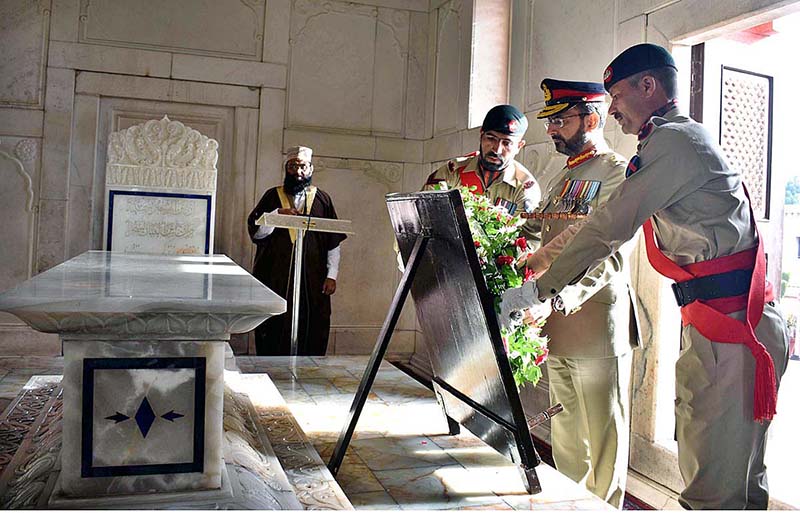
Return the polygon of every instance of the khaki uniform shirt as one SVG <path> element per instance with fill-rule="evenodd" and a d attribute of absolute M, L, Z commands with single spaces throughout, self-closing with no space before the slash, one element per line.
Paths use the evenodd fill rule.
<path fill-rule="evenodd" d="M 575 283 L 565 287 L 560 292 L 566 316 L 555 311 L 549 318 L 542 331 L 551 337 L 548 346 L 554 356 L 594 358 L 617 356 L 629 352 L 632 347 L 637 347 L 639 339 L 632 293 L 629 282 L 629 259 L 632 243 L 615 252 Z M 626 161 L 619 155 L 607 149 L 570 169 L 566 167 L 551 184 L 542 203 L 541 212 L 548 213 L 574 211 L 576 202 L 580 206 L 590 207 L 589 211 L 595 211 L 606 202 L 613 192 L 625 179 Z M 580 221 L 564 219 L 548 219 L 540 221 L 542 244 L 546 244 L 571 225 Z"/>
<path fill-rule="evenodd" d="M 664 254 L 681 266 L 746 250 L 756 245 L 755 222 L 751 218 L 740 175 L 730 168 L 721 157 L 722 152 L 707 130 L 674 108 L 662 117 L 653 117 L 654 129 L 640 144 L 641 168 L 621 184 L 603 206 L 594 213 L 538 282 L 540 294 L 546 297 L 555 296 L 570 282 L 582 276 L 636 234 L 636 230 L 651 216 L 656 237 Z"/>
<path fill-rule="evenodd" d="M 499 198 L 516 205 L 515 214 L 526 212 L 531 212 L 539 205 L 541 198 L 541 190 L 538 184 L 529 171 L 521 164 L 516 161 L 512 162 L 492 184 L 484 188 L 484 193 L 495 205 Z M 479 156 L 476 152 L 465 156 L 452 160 L 439 168 L 429 176 L 422 190 L 433 190 L 436 184 L 442 181 L 446 181 L 448 188 L 462 187 L 461 174 L 473 172 L 479 176 Z M 522 230 L 526 237 L 530 238 L 536 228 L 530 220 L 524 225 Z"/>

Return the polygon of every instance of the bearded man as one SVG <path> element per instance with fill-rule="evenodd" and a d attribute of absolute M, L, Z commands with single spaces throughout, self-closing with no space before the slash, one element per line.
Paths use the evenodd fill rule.
<path fill-rule="evenodd" d="M 638 345 L 638 332 L 629 281 L 629 245 L 616 252 L 576 282 L 565 287 L 546 309 L 554 311 L 543 328 L 543 333 L 549 336 L 548 379 L 551 404 L 562 403 L 564 411 L 551 419 L 551 436 L 554 460 L 558 470 L 617 508 L 621 507 L 627 477 L 629 426 L 629 404 L 628 393 L 631 369 L 631 350 Z M 567 156 L 566 166 L 550 183 L 540 210 L 545 216 L 539 226 L 544 253 L 559 244 L 558 235 L 569 236 L 569 227 L 578 224 L 594 209 L 598 208 L 625 179 L 626 160 L 609 149 L 602 134 L 607 112 L 604 84 L 546 79 L 541 83 L 546 105 L 536 118 L 541 119 L 558 152 Z M 513 296 L 520 289 L 512 289 L 507 294 Z"/>
<path fill-rule="evenodd" d="M 528 121 L 524 114 L 512 105 L 497 105 L 488 111 L 481 126 L 479 150 L 462 157 L 449 161 L 429 176 L 422 190 L 433 190 L 440 182 L 445 182 L 449 188 L 465 186 L 474 187 L 477 194 L 484 194 L 496 205 L 504 206 L 511 214 L 531 211 L 537 207 L 541 198 L 541 189 L 529 171 L 514 158 L 525 145 L 524 135 L 528 126 Z M 531 235 L 532 229 L 529 222 L 523 226 L 523 233 L 527 236 Z"/>
<path fill-rule="evenodd" d="M 284 185 L 268 189 L 248 217 L 248 229 L 251 239 L 257 247 L 252 274 L 266 286 L 287 300 L 287 313 L 270 318 L 255 329 L 256 349 L 259 356 L 278 356 L 290 354 L 290 345 L 293 279 L 293 251 L 296 238 L 294 230 L 256 225 L 256 221 L 264 212 L 336 219 L 337 215 L 332 200 L 327 193 L 311 185 L 313 170 L 311 149 L 303 146 L 288 148 L 284 164 Z M 298 333 L 298 355 L 326 355 L 330 327 L 331 303 L 330 296 L 335 293 L 340 257 L 340 244 L 347 236 L 343 234 L 308 231 L 303 238 L 304 242 Z"/>

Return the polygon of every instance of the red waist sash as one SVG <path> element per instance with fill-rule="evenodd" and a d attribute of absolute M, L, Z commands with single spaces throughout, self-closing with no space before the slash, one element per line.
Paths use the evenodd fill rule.
<path fill-rule="evenodd" d="M 702 335 L 714 342 L 745 344 L 755 359 L 755 378 L 753 411 L 754 419 L 760 422 L 771 420 L 776 413 L 777 391 L 774 363 L 770 354 L 756 336 L 754 330 L 761 318 L 765 302 L 774 300 L 772 285 L 766 281 L 766 262 L 762 240 L 757 230 L 758 242 L 757 247 L 730 255 L 691 264 L 681 267 L 664 255 L 656 243 L 651 220 L 643 224 L 648 260 L 657 272 L 677 282 L 743 269 L 752 270 L 749 292 L 743 295 L 709 300 L 696 300 L 680 308 L 683 326 L 692 325 Z M 725 314 L 746 310 L 746 321 L 739 321 Z"/>

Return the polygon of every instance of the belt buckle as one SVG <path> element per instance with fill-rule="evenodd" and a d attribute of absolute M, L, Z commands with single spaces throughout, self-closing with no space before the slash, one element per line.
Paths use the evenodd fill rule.
<path fill-rule="evenodd" d="M 686 298 L 684 295 L 683 289 L 681 288 L 680 283 L 675 282 L 671 284 L 672 290 L 678 306 L 682 307 L 689 303 L 685 302 Z"/>

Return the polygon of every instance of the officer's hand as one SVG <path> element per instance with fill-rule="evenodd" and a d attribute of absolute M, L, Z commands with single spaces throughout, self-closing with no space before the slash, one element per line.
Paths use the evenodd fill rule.
<path fill-rule="evenodd" d="M 536 279 L 545 273 L 549 268 L 552 261 L 549 260 L 543 251 L 537 251 L 527 255 L 525 264 L 533 273 L 534 279 Z"/>
<path fill-rule="evenodd" d="M 545 300 L 545 301 L 524 311 L 522 322 L 525 324 L 536 324 L 547 318 L 551 315 L 552 311 L 551 301 Z"/>
<path fill-rule="evenodd" d="M 300 215 L 300 213 L 297 209 L 293 208 L 282 208 L 278 209 L 278 214 L 289 215 Z"/>
<path fill-rule="evenodd" d="M 503 293 L 501 305 L 500 322 L 502 326 L 508 328 L 516 324 L 522 320 L 523 310 L 536 307 L 541 306 L 543 302 L 539 300 L 535 281 L 529 281 L 520 287 L 508 289 Z"/>
<path fill-rule="evenodd" d="M 326 278 L 323 284 L 323 288 L 322 290 L 323 294 L 328 295 L 333 295 L 336 290 L 336 280 L 330 278 Z"/>

